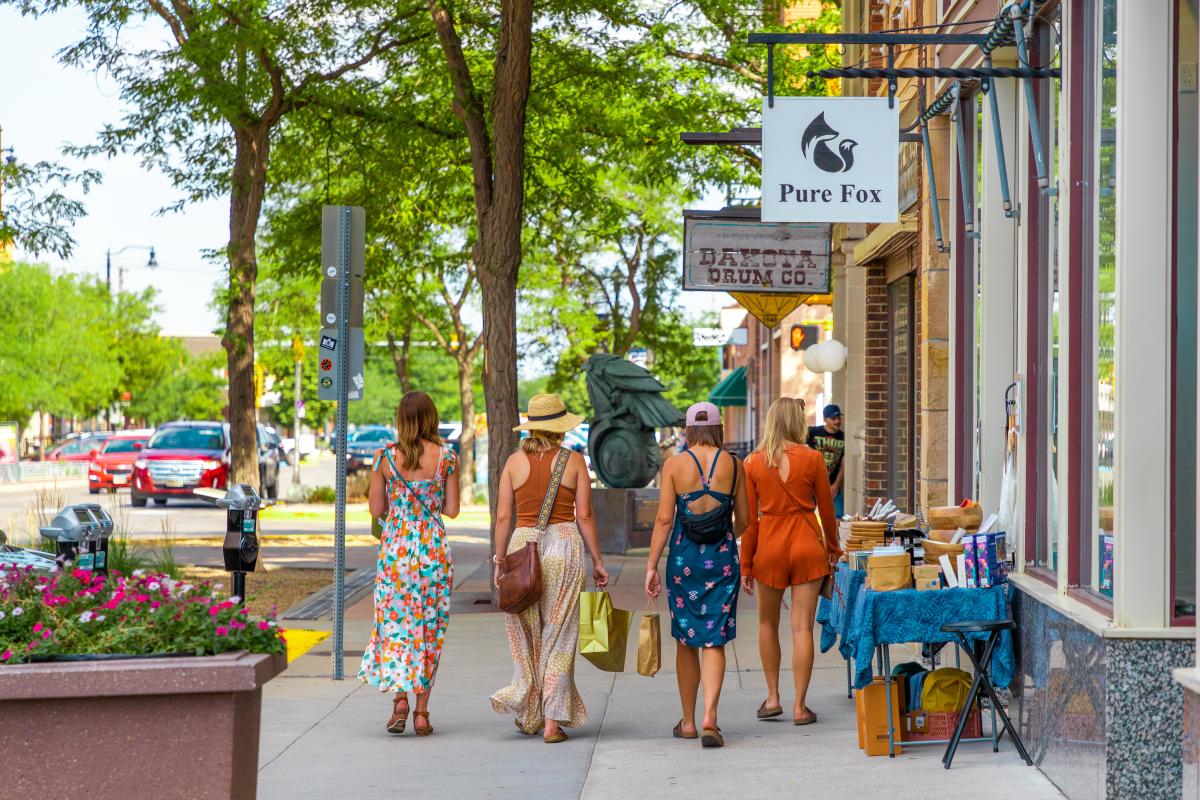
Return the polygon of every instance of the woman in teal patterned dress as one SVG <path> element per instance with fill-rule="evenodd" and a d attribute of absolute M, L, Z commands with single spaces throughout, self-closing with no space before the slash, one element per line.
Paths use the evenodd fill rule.
<path fill-rule="evenodd" d="M 738 537 L 747 526 L 748 516 L 743 470 L 737 459 L 723 450 L 723 432 L 719 410 L 712 403 L 697 403 L 689 408 L 686 417 L 687 450 L 668 459 L 662 468 L 660 498 L 646 571 L 645 592 L 652 599 L 663 593 L 658 562 L 668 545 L 666 595 L 672 620 L 671 633 L 676 642 L 676 669 L 683 714 L 672 734 L 679 739 L 700 739 L 703 747 L 720 747 L 725 744 L 716 718 L 726 665 L 724 646 L 735 638 L 739 575 Z M 691 540 L 684 530 L 683 518 L 712 513 L 719 517 L 715 540 L 707 544 Z M 696 723 L 697 691 L 703 686 L 703 717 L 699 730 Z"/>
<path fill-rule="evenodd" d="M 457 517 L 459 510 L 459 483 L 456 454 L 438 435 L 439 414 L 431 398 L 423 392 L 408 392 L 402 399 L 396 415 L 397 442 L 376 455 L 369 496 L 371 516 L 383 518 L 374 595 L 375 623 L 357 675 L 362 680 L 396 696 L 386 727 L 390 734 L 403 734 L 410 711 L 408 692 L 415 693 L 414 732 L 419 736 L 431 735 L 428 704 L 447 629 L 454 570 L 442 516 Z"/>

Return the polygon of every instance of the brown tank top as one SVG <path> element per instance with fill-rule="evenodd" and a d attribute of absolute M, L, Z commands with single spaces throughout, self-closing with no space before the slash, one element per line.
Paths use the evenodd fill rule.
<path fill-rule="evenodd" d="M 542 505 L 551 477 L 557 453 L 556 449 L 535 454 L 525 453 L 530 469 L 529 476 L 523 484 L 515 490 L 516 510 L 517 516 L 516 527 L 536 527 Z M 575 521 L 575 490 L 561 483 L 547 524 L 571 522 Z"/>

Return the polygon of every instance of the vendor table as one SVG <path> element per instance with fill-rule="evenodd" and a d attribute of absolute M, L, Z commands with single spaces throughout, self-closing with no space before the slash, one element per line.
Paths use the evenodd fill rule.
<path fill-rule="evenodd" d="M 955 588 L 932 591 L 901 590 L 886 592 L 872 592 L 864 587 L 865 573 L 839 563 L 835 579 L 843 597 L 820 601 L 817 618 L 822 624 L 821 649 L 824 653 L 839 639 L 839 651 L 847 661 L 848 684 L 860 689 L 870 684 L 876 663 L 881 675 L 888 677 L 891 671 L 889 644 L 909 642 L 955 643 L 955 635 L 941 631 L 942 624 L 964 620 L 1001 620 L 1010 618 L 1006 585 L 980 589 Z M 997 643 L 990 673 L 998 686 L 1009 686 L 1014 673 L 1012 633 L 1004 630 Z M 891 713 L 891 693 L 886 691 L 889 735 L 889 754 L 894 756 L 895 738 Z M 994 711 L 991 737 L 967 741 L 992 741 L 994 750 L 999 746 Z M 907 744 L 948 744 L 948 739 Z M 973 640 L 985 641 L 986 633 L 969 636 Z"/>

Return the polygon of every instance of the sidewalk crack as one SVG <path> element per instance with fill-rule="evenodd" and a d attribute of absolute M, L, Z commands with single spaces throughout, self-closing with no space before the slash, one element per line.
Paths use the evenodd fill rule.
<path fill-rule="evenodd" d="M 588 757 L 578 797 L 581 800 L 586 790 L 597 746 L 603 731 L 604 722 L 607 714 L 607 710 L 612 698 L 615 688 L 616 674 L 614 674 L 611 681 L 608 694 L 603 711 L 600 716 L 596 734 L 592 741 L 592 745 Z"/>
<path fill-rule="evenodd" d="M 342 697 L 336 705 L 307 728 L 284 747 L 277 755 L 258 768 L 258 773 L 260 773 L 284 755 L 292 746 L 331 716 L 351 697 L 367 684 L 360 683 L 353 690 Z"/>

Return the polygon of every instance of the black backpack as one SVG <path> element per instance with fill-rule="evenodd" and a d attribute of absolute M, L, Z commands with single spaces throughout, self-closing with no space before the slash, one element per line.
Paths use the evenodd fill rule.
<path fill-rule="evenodd" d="M 732 528 L 732 520 L 735 502 L 738 470 L 736 457 L 730 454 L 734 461 L 734 472 L 733 483 L 727 498 L 723 498 L 717 507 L 701 513 L 692 513 L 685 503 L 681 503 L 680 519 L 683 532 L 694 543 L 706 545 L 715 544 L 723 540 Z M 710 468 L 710 473 L 706 478 L 696 456 L 690 450 L 686 450 L 696 463 L 702 479 L 702 492 L 712 493 L 709 484 L 721 451 L 719 449 Z"/>

